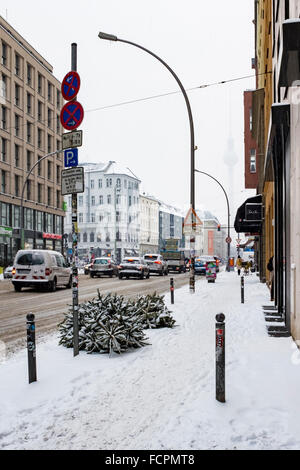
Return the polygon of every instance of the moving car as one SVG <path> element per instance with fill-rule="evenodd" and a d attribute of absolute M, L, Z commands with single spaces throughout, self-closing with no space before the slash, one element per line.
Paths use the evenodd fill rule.
<path fill-rule="evenodd" d="M 12 278 L 12 274 L 13 266 L 9 266 L 4 270 L 3 274 L 3 278 L 6 279 L 10 279 Z"/>
<path fill-rule="evenodd" d="M 195 258 L 195 274 L 204 275 L 206 274 L 206 264 L 208 261 L 212 261 L 215 262 L 215 260 L 213 256 L 205 255 L 198 258 Z"/>
<path fill-rule="evenodd" d="M 55 291 L 57 286 L 64 286 L 71 289 L 72 283 L 72 279 L 71 268 L 67 266 L 67 264 L 61 253 L 50 250 L 34 250 L 19 250 L 16 255 L 14 261 L 12 273 L 12 281 L 15 291 L 20 292 L 23 287 L 27 287 L 46 288 L 50 291 Z"/>
<path fill-rule="evenodd" d="M 150 276 L 150 271 L 148 266 L 142 257 L 125 257 L 119 267 L 119 279 L 133 277 L 138 277 L 142 280 L 145 276 L 148 280 Z"/>
<path fill-rule="evenodd" d="M 144 254 L 144 259 L 149 268 L 150 272 L 151 273 L 155 273 L 161 275 L 159 276 L 168 275 L 168 264 L 160 254 Z"/>
<path fill-rule="evenodd" d="M 101 277 L 101 275 L 109 275 L 107 276 L 111 277 L 114 275 L 118 276 L 118 267 L 114 260 L 112 258 L 108 257 L 101 257 L 99 258 L 95 258 L 90 267 L 89 270 L 90 277 L 92 278 L 96 276 Z"/>

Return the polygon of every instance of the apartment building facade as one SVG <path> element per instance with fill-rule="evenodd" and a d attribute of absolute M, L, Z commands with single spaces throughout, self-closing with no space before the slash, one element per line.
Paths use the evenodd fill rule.
<path fill-rule="evenodd" d="M 159 209 L 160 205 L 157 199 L 144 193 L 140 195 L 139 199 L 140 213 L 140 254 L 143 255 L 146 253 L 159 253 Z"/>
<path fill-rule="evenodd" d="M 111 256 L 120 263 L 124 256 L 133 256 L 139 254 L 139 242 L 140 228 L 139 215 L 140 211 L 139 200 L 139 189 L 140 181 L 130 170 L 113 161 L 102 163 L 81 163 L 85 170 L 85 193 L 78 195 L 78 254 L 81 259 L 88 259 L 101 256 Z M 66 196 L 65 200 L 67 204 L 67 209 L 65 221 L 65 231 L 68 236 L 68 247 L 71 248 L 72 242 L 71 196 Z"/>
<path fill-rule="evenodd" d="M 37 166 L 28 178 L 29 171 L 36 162 L 47 154 L 61 149 L 61 140 L 62 130 L 59 117 L 62 105 L 61 84 L 53 75 L 53 67 L 6 21 L 0 15 L 0 184 L 0 266 L 11 262 L 17 250 L 21 245 L 21 204 L 22 190 L 24 185 L 24 232 L 26 248 L 45 248 L 62 250 L 62 241 L 64 212 L 62 208 L 61 185 L 62 156 L 59 154 L 46 159 Z"/>

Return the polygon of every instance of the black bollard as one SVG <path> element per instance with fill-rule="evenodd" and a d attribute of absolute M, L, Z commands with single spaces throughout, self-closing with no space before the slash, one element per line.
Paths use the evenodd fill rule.
<path fill-rule="evenodd" d="M 172 278 L 170 278 L 170 286 L 171 300 L 171 304 L 174 304 L 174 279 Z"/>
<path fill-rule="evenodd" d="M 29 384 L 33 382 L 37 381 L 36 364 L 36 353 L 35 330 L 35 316 L 31 313 L 27 315 L 27 339 L 28 361 L 28 366 Z"/>
<path fill-rule="evenodd" d="M 220 402 L 225 403 L 225 324 L 224 319 L 225 321 L 225 314 L 221 313 L 216 316 L 216 399 Z"/>
<path fill-rule="evenodd" d="M 244 276 L 242 276 L 241 279 L 241 303 L 244 303 Z"/>

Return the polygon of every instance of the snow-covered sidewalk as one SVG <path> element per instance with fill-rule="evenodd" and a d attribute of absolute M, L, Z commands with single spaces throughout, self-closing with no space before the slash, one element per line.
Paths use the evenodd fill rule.
<path fill-rule="evenodd" d="M 245 278 L 245 304 L 240 302 L 240 279 L 236 273 L 221 272 L 214 285 L 202 279 L 197 281 L 195 294 L 190 294 L 188 285 L 175 291 L 175 305 L 170 305 L 170 294 L 166 294 L 167 304 L 177 321 L 175 329 L 147 330 L 151 345 L 120 356 L 88 355 L 83 352 L 75 359 L 72 351 L 58 346 L 58 338 L 54 336 L 44 343 L 37 345 L 38 382 L 29 386 L 27 374 L 27 350 L 21 351 L 0 366 L 0 449 L 70 449 L 129 450 L 152 449 L 160 450 L 203 449 L 300 449 L 300 354 L 291 338 L 272 338 L 267 335 L 262 306 L 268 304 L 269 291 L 254 274 Z M 226 315 L 226 404 L 215 401 L 215 315 L 221 312 Z"/>

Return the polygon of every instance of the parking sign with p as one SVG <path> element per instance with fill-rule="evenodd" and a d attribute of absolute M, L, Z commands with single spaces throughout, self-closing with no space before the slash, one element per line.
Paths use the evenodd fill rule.
<path fill-rule="evenodd" d="M 65 168 L 78 166 L 78 148 L 71 148 L 73 149 L 68 149 L 64 151 L 64 164 Z"/>

